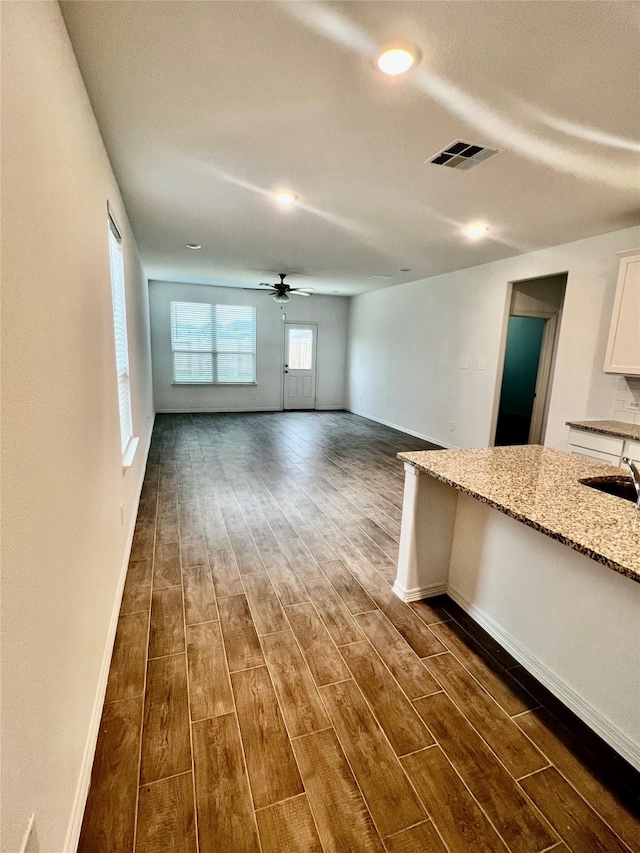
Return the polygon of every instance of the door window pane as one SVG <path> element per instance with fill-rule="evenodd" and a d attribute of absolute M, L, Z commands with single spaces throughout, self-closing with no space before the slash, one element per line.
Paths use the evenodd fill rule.
<path fill-rule="evenodd" d="M 288 353 L 289 351 L 288 365 L 289 369 L 296 370 L 312 370 L 313 344 L 313 331 L 310 329 L 288 329 Z"/>

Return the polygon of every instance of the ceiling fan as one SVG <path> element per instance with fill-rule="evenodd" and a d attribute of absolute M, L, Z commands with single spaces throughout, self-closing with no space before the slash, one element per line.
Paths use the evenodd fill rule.
<path fill-rule="evenodd" d="M 273 300 L 279 303 L 285 303 L 289 301 L 291 295 L 303 296 L 307 297 L 312 295 L 314 291 L 312 288 L 293 288 L 289 285 L 285 283 L 286 274 L 279 274 L 280 282 L 272 284 L 262 282 L 259 286 L 270 288 L 270 292 L 273 293 Z"/>

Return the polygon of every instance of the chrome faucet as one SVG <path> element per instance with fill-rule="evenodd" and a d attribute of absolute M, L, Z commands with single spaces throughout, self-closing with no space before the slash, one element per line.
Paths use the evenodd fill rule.
<path fill-rule="evenodd" d="M 636 508 L 640 510 L 640 465 L 636 462 L 628 457 L 623 457 L 622 462 L 628 466 L 631 472 L 632 478 L 636 491 L 637 495 Z"/>

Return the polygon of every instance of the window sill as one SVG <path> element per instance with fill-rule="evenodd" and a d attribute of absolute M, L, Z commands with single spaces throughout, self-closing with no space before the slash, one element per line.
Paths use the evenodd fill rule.
<path fill-rule="evenodd" d="M 130 440 L 123 454 L 122 465 L 125 471 L 132 467 L 137 449 L 139 444 L 139 437 L 132 437 Z"/>
<path fill-rule="evenodd" d="M 255 387 L 259 383 L 255 382 L 229 383 L 222 382 L 220 383 L 210 382 L 173 382 L 170 384 L 174 387 L 194 387 L 192 386 L 201 387 Z"/>

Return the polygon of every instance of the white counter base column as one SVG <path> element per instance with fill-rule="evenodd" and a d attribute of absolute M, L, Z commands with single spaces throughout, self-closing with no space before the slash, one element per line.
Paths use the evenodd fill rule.
<path fill-rule="evenodd" d="M 413 601 L 445 593 L 447 589 L 458 493 L 455 489 L 430 476 L 422 474 L 413 466 L 405 463 L 405 480 L 397 577 L 393 587 L 395 594 L 405 602 Z"/>

